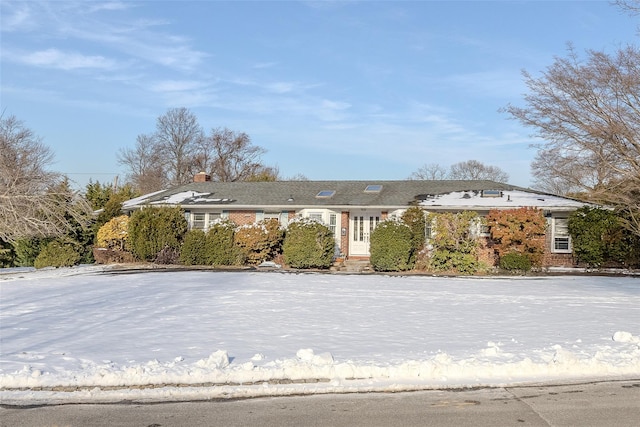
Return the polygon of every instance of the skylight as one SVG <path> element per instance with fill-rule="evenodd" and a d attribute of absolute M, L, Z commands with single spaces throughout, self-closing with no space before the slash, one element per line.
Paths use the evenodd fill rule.
<path fill-rule="evenodd" d="M 364 191 L 366 193 L 377 193 L 381 191 L 383 186 L 379 184 L 373 184 L 371 185 L 367 185 L 367 186 Z"/>
<path fill-rule="evenodd" d="M 498 190 L 483 190 L 482 193 L 482 197 L 502 197 L 502 191 Z"/>
<path fill-rule="evenodd" d="M 335 194 L 335 190 L 321 190 L 316 196 L 316 198 L 329 198 L 331 197 Z"/>

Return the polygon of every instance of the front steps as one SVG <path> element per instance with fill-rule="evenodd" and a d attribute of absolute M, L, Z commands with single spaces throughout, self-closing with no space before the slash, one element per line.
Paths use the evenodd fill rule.
<path fill-rule="evenodd" d="M 369 260 L 355 259 L 344 259 L 346 260 L 336 261 L 330 271 L 338 272 L 351 273 L 372 273 L 373 271 Z"/>

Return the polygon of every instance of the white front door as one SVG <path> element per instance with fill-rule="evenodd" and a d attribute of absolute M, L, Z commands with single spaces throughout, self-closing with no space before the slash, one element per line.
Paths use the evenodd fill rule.
<path fill-rule="evenodd" d="M 377 211 L 362 211 L 358 212 L 352 212 L 350 220 L 350 234 L 349 255 L 362 256 L 367 256 L 370 254 L 369 247 L 370 237 L 371 233 L 380 222 L 381 212 Z"/>

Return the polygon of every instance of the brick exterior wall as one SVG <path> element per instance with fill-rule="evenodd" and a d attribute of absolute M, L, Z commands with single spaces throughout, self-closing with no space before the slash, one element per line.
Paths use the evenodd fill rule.
<path fill-rule="evenodd" d="M 545 251 L 542 262 L 542 267 L 574 267 L 576 264 L 572 253 L 551 253 L 551 236 L 548 232 L 545 239 Z M 480 239 L 480 245 L 478 251 L 478 260 L 488 265 L 493 266 L 497 266 L 499 261 L 493 247 L 494 246 L 492 240 L 488 237 L 484 237 Z"/>
<path fill-rule="evenodd" d="M 349 212 L 344 210 L 341 214 L 341 218 L 340 223 L 341 227 L 340 234 L 340 249 L 341 253 L 347 256 L 349 252 L 349 235 L 350 231 L 349 224 Z M 342 229 L 346 229 L 346 233 L 342 234 Z"/>
<path fill-rule="evenodd" d="M 550 230 L 546 230 L 548 231 L 545 237 L 545 253 L 543 257 L 543 267 L 572 267 L 576 266 L 576 264 L 572 253 L 551 253 L 552 242 L 552 238 Z"/>
<path fill-rule="evenodd" d="M 229 211 L 228 216 L 229 214 L 229 219 L 239 226 L 244 225 L 248 225 L 252 224 L 256 222 L 256 211 Z"/>

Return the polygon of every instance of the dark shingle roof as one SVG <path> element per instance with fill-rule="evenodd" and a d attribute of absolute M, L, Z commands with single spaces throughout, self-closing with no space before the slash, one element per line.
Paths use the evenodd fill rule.
<path fill-rule="evenodd" d="M 192 191 L 202 195 L 185 199 L 180 205 L 206 205 L 219 204 L 241 206 L 272 206 L 276 207 L 289 206 L 376 206 L 399 207 L 406 206 L 429 195 L 437 195 L 460 191 L 503 190 L 527 190 L 513 185 L 488 181 L 432 180 L 434 181 L 407 180 L 401 181 L 365 180 L 360 181 L 287 181 L 265 182 L 195 182 L 138 198 L 140 202 L 133 204 L 125 204 L 125 208 L 148 203 L 162 203 L 174 195 Z M 324 198 L 315 197 L 319 192 L 324 190 L 336 191 L 332 197 Z M 366 186 L 375 184 L 383 186 L 379 192 L 365 192 Z"/>

